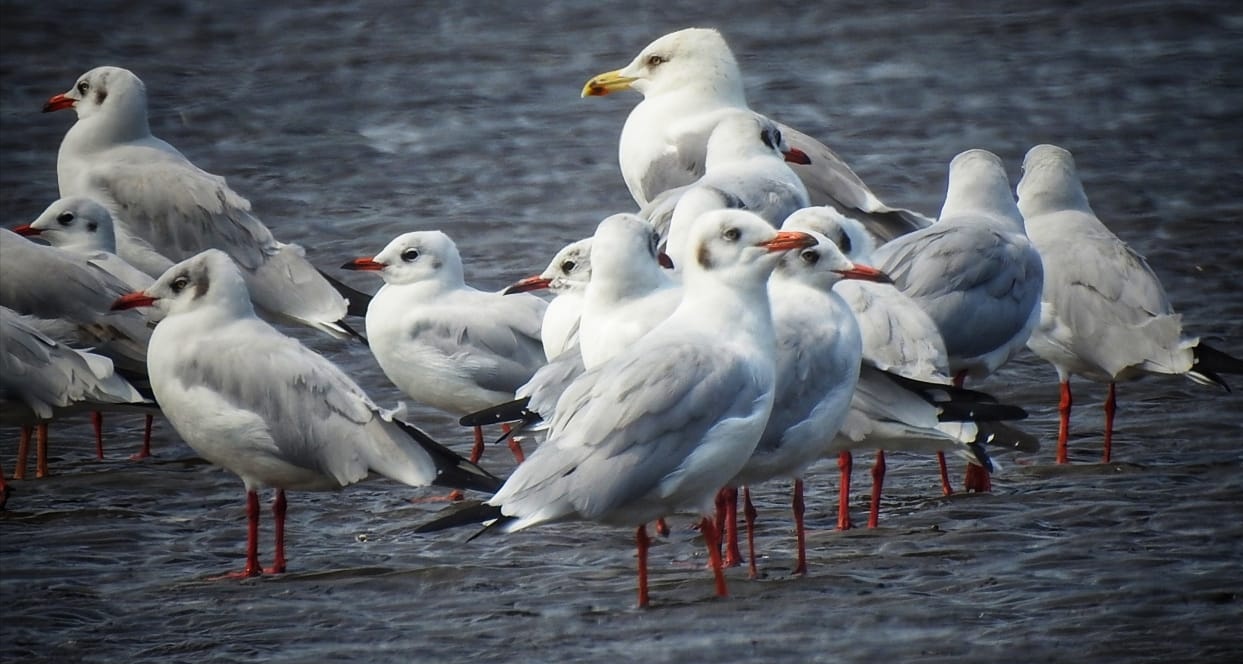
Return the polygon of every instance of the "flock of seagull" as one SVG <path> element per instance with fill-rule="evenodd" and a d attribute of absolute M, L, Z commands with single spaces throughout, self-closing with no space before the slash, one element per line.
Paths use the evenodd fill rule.
<path fill-rule="evenodd" d="M 792 479 L 798 554 L 796 573 L 806 572 L 801 474 L 820 458 L 837 458 L 842 474 L 838 526 L 851 527 L 847 508 L 852 450 L 873 449 L 936 453 L 944 491 L 952 491 L 944 456 L 948 451 L 967 461 L 967 491 L 989 490 L 990 451 L 1036 451 L 1038 440 L 1010 424 L 1027 413 L 963 384 L 987 377 L 1026 346 L 1056 367 L 1062 385 L 1057 460 L 1065 463 L 1073 374 L 1108 384 L 1104 460 L 1109 461 L 1116 382 L 1157 372 L 1225 386 L 1221 373 L 1243 373 L 1243 362 L 1187 336 L 1150 266 L 1095 217 L 1069 151 L 1043 144 L 1028 151 L 1016 192 L 999 157 L 976 148 L 952 159 L 944 205 L 936 219 L 883 204 L 827 146 L 749 109 L 736 60 L 715 30 L 687 29 L 659 37 L 624 67 L 589 79 L 583 97 L 634 89 L 643 96 L 622 128 L 618 161 L 638 210 L 604 218 L 592 235 L 560 249 L 543 272 L 495 293 L 470 287 L 454 240 L 438 230 L 403 233 L 378 252 L 341 268 L 376 273 L 385 283 L 373 297 L 351 289 L 314 266 L 299 246 L 279 242 L 234 190 L 149 132 L 146 90 L 138 76 L 120 67 L 93 68 L 43 108 L 77 112 L 57 155 L 60 198 L 29 225 L 0 230 L 0 422 L 22 428 L 14 477 L 24 479 L 32 430 L 37 439 L 36 475 L 46 475 L 47 422 L 75 412 L 92 412 L 101 456 L 100 410 L 130 410 L 147 414 L 146 456 L 152 416 L 160 413 L 199 456 L 240 476 L 247 490 L 249 530 L 244 577 L 284 571 L 285 490 L 333 490 L 378 473 L 407 485 L 451 487 L 453 504 L 419 531 L 483 522 L 486 531 L 510 532 L 549 522 L 585 520 L 636 528 L 640 606 L 647 606 L 648 526 L 680 511 L 699 513 L 718 595 L 727 594 L 722 568 L 747 561 L 756 575 L 750 487 L 773 479 Z M 382 409 L 340 368 L 271 324 L 307 326 L 351 343 L 366 342 L 384 373 L 410 399 L 458 417 L 475 431 L 475 446 L 465 459 L 407 421 L 404 409 Z M 478 466 L 492 424 L 499 424 L 519 465 L 505 480 Z M 274 488 L 275 557 L 263 568 L 258 556 L 259 489 Z M 869 525 L 876 525 L 885 461 L 877 452 Z M 736 524 L 741 488 L 749 554 L 741 555 Z M 463 500 L 462 491 L 482 492 L 483 500 Z"/>

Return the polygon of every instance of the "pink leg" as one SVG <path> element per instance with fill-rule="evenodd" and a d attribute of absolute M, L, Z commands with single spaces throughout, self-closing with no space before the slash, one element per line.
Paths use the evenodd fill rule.
<path fill-rule="evenodd" d="M 758 577 L 754 539 L 754 527 L 757 514 L 750 497 L 749 487 L 743 487 L 744 507 L 744 513 L 746 525 L 748 550 L 749 578 L 753 579 Z"/>
<path fill-rule="evenodd" d="M 640 525 L 636 530 L 636 541 L 638 565 L 638 608 L 645 608 L 649 607 L 648 574 L 648 551 L 650 544 L 645 525 Z"/>
<path fill-rule="evenodd" d="M 151 451 L 150 447 L 153 425 L 153 415 L 146 415 L 145 418 L 143 443 L 141 449 L 137 454 L 131 455 L 130 460 L 139 460 L 151 456 Z"/>
<path fill-rule="evenodd" d="M 851 452 L 842 450 L 839 454 L 838 464 L 840 472 L 838 530 L 846 530 L 853 527 L 850 517 L 849 510 L 850 480 L 853 462 Z"/>
<path fill-rule="evenodd" d="M 1116 387 L 1115 383 L 1111 382 L 1108 388 L 1107 398 L 1104 406 L 1106 419 L 1105 422 L 1104 445 L 1102 463 L 1110 463 L 1114 418 L 1116 410 Z"/>
<path fill-rule="evenodd" d="M 272 509 L 274 520 L 274 537 L 275 545 L 274 562 L 272 566 L 263 570 L 265 573 L 276 574 L 286 572 L 286 560 L 284 546 L 284 534 L 287 503 L 284 489 L 277 489 L 276 495 L 273 502 Z"/>
<path fill-rule="evenodd" d="M 95 437 L 97 460 L 103 461 L 104 456 L 103 447 L 102 424 L 102 413 L 99 411 L 94 411 L 90 414 Z"/>
<path fill-rule="evenodd" d="M 738 490 L 734 487 L 727 487 L 721 490 L 726 495 L 725 504 L 725 556 L 723 564 L 727 567 L 735 567 L 741 565 L 742 560 L 739 545 L 737 522 L 737 510 Z"/>
<path fill-rule="evenodd" d="M 520 465 L 525 459 L 525 455 L 519 441 L 513 437 L 508 438 L 508 445 L 516 460 Z M 509 424 L 502 424 L 502 429 L 505 434 L 509 434 L 512 430 Z"/>
<path fill-rule="evenodd" d="M 805 526 L 804 519 L 805 510 L 803 481 L 801 478 L 794 481 L 792 507 L 794 514 L 796 529 L 797 555 L 798 559 L 794 574 L 804 576 L 807 572 Z"/>
<path fill-rule="evenodd" d="M 1060 415 L 1056 460 L 1057 464 L 1068 464 L 1068 441 L 1070 417 L 1073 401 L 1068 379 L 1060 383 L 1059 417 Z"/>
<path fill-rule="evenodd" d="M 45 422 L 40 422 L 36 428 L 36 478 L 44 478 L 48 473 L 47 451 L 48 435 L 48 424 Z"/>
<path fill-rule="evenodd" d="M 724 597 L 728 594 L 724 575 L 720 549 L 719 535 L 712 518 L 704 517 L 701 522 L 701 528 L 709 553 L 711 565 L 714 572 L 716 592 L 717 597 Z"/>
<path fill-rule="evenodd" d="M 670 529 L 664 517 L 662 517 L 655 522 L 655 529 L 657 534 L 662 537 L 668 537 L 670 533 Z"/>
<path fill-rule="evenodd" d="M 879 508 L 882 492 L 883 482 L 886 470 L 885 450 L 878 450 L 872 473 L 873 484 L 872 489 L 868 523 L 868 528 L 874 528 L 878 527 Z"/>
<path fill-rule="evenodd" d="M 32 428 L 28 426 L 22 426 L 20 430 L 20 436 L 13 478 L 19 480 L 25 479 L 29 453 L 29 445 L 32 432 Z"/>

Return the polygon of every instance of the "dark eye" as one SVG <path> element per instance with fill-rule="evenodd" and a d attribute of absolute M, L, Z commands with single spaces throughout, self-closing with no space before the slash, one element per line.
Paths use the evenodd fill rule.
<path fill-rule="evenodd" d="M 726 241 L 735 242 L 740 238 L 741 234 L 738 228 L 732 227 L 724 229 L 721 235 Z"/>
<path fill-rule="evenodd" d="M 567 260 L 562 263 L 561 268 L 564 273 L 568 274 L 572 272 L 577 266 L 576 262 L 572 260 Z"/>
<path fill-rule="evenodd" d="M 58 223 L 64 226 L 68 226 L 73 223 L 75 218 L 72 212 L 62 212 L 57 218 Z"/>
<path fill-rule="evenodd" d="M 81 94 L 85 95 L 90 87 L 87 81 L 83 80 L 78 83 L 76 87 L 77 91 Z"/>
<path fill-rule="evenodd" d="M 815 265 L 820 260 L 820 252 L 809 249 L 801 252 L 800 257 L 807 265 Z"/>
<path fill-rule="evenodd" d="M 667 59 L 662 56 L 653 54 L 647 58 L 646 62 L 649 67 L 655 67 L 667 61 Z"/>
<path fill-rule="evenodd" d="M 838 243 L 839 248 L 843 253 L 848 254 L 851 252 L 852 244 L 850 237 L 844 230 Z"/>
<path fill-rule="evenodd" d="M 171 282 L 171 290 L 175 293 L 179 293 L 189 285 L 190 281 L 188 277 L 184 276 L 180 276 Z"/>
<path fill-rule="evenodd" d="M 411 262 L 415 260 L 419 257 L 419 250 L 412 248 L 408 248 L 402 252 L 401 257 L 403 261 L 407 262 Z"/>

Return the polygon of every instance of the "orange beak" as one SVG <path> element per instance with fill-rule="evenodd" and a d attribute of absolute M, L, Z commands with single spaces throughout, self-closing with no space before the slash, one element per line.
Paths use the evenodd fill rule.
<path fill-rule="evenodd" d="M 785 161 L 791 163 L 803 165 L 808 165 L 812 163 L 812 161 L 808 155 L 802 150 L 796 148 L 792 148 L 782 153 Z"/>
<path fill-rule="evenodd" d="M 41 231 L 40 229 L 36 229 L 28 224 L 24 224 L 11 229 L 17 234 L 28 237 L 40 235 Z"/>
<path fill-rule="evenodd" d="M 870 266 L 859 264 L 855 264 L 853 269 L 837 271 L 843 278 L 850 279 L 866 280 L 881 283 L 893 283 L 892 279 L 885 272 Z"/>
<path fill-rule="evenodd" d="M 76 100 L 68 97 L 64 94 L 57 94 L 48 100 L 43 107 L 42 112 L 46 113 L 71 108 L 76 104 Z"/>
<path fill-rule="evenodd" d="M 371 258 L 359 258 L 348 262 L 341 266 L 341 269 L 360 271 L 381 271 L 386 267 L 385 264 L 377 262 Z"/>
<path fill-rule="evenodd" d="M 550 288 L 551 280 L 540 276 L 534 276 L 522 279 L 510 285 L 503 290 L 501 294 L 506 295 L 545 289 Z"/>
<path fill-rule="evenodd" d="M 116 300 L 111 306 L 111 310 L 124 310 L 133 308 L 150 306 L 154 304 L 158 298 L 153 297 L 141 291 L 127 293 Z"/>
<path fill-rule="evenodd" d="M 773 252 L 787 251 L 795 249 L 799 249 L 816 245 L 818 242 L 815 237 L 809 234 L 797 231 L 778 231 L 776 237 L 759 245 L 766 247 L 768 251 Z"/>

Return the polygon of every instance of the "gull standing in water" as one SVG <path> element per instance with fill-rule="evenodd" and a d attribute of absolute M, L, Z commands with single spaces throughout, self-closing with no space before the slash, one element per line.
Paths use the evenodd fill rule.
<path fill-rule="evenodd" d="M 741 72 L 728 45 L 716 29 L 689 28 L 662 36 L 644 48 L 625 68 L 593 76 L 582 89 L 582 97 L 606 95 L 631 88 L 645 97 L 629 114 L 619 140 L 619 160 L 624 180 L 638 206 L 643 207 L 667 190 L 691 183 L 703 175 L 707 140 L 712 125 L 694 121 L 697 116 L 728 108 L 748 110 Z M 777 125 L 790 146 L 807 155 L 809 164 L 795 167 L 795 172 L 804 183 L 814 205 L 830 205 L 862 221 L 881 239 L 888 239 L 928 225 L 931 221 L 916 212 L 884 205 L 840 158 L 823 144 L 787 126 Z"/>
<path fill-rule="evenodd" d="M 685 293 L 676 311 L 640 340 L 576 380 L 559 399 L 547 440 L 510 476 L 500 491 L 485 503 L 438 519 L 420 528 L 425 531 L 493 519 L 491 526 L 509 532 L 548 522 L 583 520 L 635 527 L 639 573 L 638 605 L 648 605 L 647 570 L 648 537 L 645 524 L 684 508 L 702 513 L 701 527 L 714 568 L 717 595 L 727 594 L 715 526 L 710 516 L 717 491 L 744 466 L 759 440 L 773 406 L 775 378 L 775 341 L 765 281 L 784 252 L 808 246 L 815 240 L 805 233 L 779 232 L 751 213 L 727 209 L 703 215 L 692 230 L 695 261 L 682 267 Z"/>
<path fill-rule="evenodd" d="M 129 263 L 155 277 L 165 270 L 169 261 L 181 260 L 209 248 L 221 249 L 231 256 L 242 269 L 252 299 L 260 311 L 279 320 L 305 325 L 342 338 L 352 333 L 340 320 L 347 314 L 347 300 L 308 262 L 301 247 L 276 241 L 269 229 L 251 213 L 250 203 L 228 186 L 223 178 L 200 170 L 172 145 L 152 135 L 148 121 L 147 95 L 144 83 L 129 70 L 104 65 L 84 73 L 69 91 L 52 97 L 44 106 L 44 113 L 73 108 L 79 119 L 67 132 L 58 151 L 57 172 L 61 197 L 85 195 L 100 201 L 111 213 L 116 224 L 118 254 Z M 366 302 L 352 302 L 354 313 L 360 313 Z"/>
<path fill-rule="evenodd" d="M 1022 349 L 1038 320 L 1043 275 L 1040 255 L 1028 239 L 1003 166 L 999 158 L 989 151 L 976 149 L 962 152 L 950 163 L 946 199 L 936 224 L 898 238 L 879 247 L 873 257 L 876 266 L 890 275 L 898 289 L 915 301 L 934 320 L 943 338 L 956 386 L 961 386 L 966 377 L 984 378 Z M 969 464 L 967 490 L 988 490 L 988 475 L 978 476 Z M 942 453 L 938 453 L 945 492 L 951 493 Z"/>
<path fill-rule="evenodd" d="M 1077 374 L 1094 381 L 1108 383 L 1102 463 L 1110 462 L 1116 399 L 1116 383 L 1149 374 L 1185 375 L 1199 383 L 1227 385 L 1218 373 L 1243 373 L 1243 362 L 1182 333 L 1181 316 L 1175 312 L 1159 280 L 1144 258 L 1110 231 L 1092 209 L 1070 152 L 1054 145 L 1037 145 L 1027 152 L 1016 194 L 1028 234 L 1043 258 L 1045 266 L 1039 321 L 1026 345 L 1036 354 L 1054 365 L 1059 377 L 1060 391 L 1057 463 L 1066 463 L 1071 404 L 1070 377 Z"/>
<path fill-rule="evenodd" d="M 461 256 L 454 242 L 441 231 L 418 231 L 399 235 L 373 258 L 360 258 L 342 265 L 343 269 L 377 272 L 386 281 L 368 307 L 365 325 L 370 347 L 386 376 L 411 399 L 460 417 L 513 398 L 514 393 L 546 362 L 540 331 L 547 302 L 529 294 L 513 295 L 481 291 L 466 284 Z M 476 426 L 471 462 L 478 461 L 483 451 L 482 429 Z M 510 446 L 519 462 L 524 455 L 513 438 Z"/>
<path fill-rule="evenodd" d="M 155 396 L 176 432 L 203 458 L 240 476 L 247 491 L 248 538 L 246 566 L 236 577 L 285 572 L 284 529 L 287 490 L 333 490 L 361 481 L 374 472 L 411 486 L 438 485 L 494 491 L 500 481 L 431 440 L 424 433 L 380 410 L 340 368 L 256 317 L 241 270 L 224 252 L 210 249 L 173 266 L 149 288 L 121 296 L 113 305 L 116 309 L 156 306 L 163 314 L 150 342 L 150 379 Z M 274 487 L 275 555 L 272 567 L 260 568 L 257 551 L 259 512 L 258 489 Z"/>

